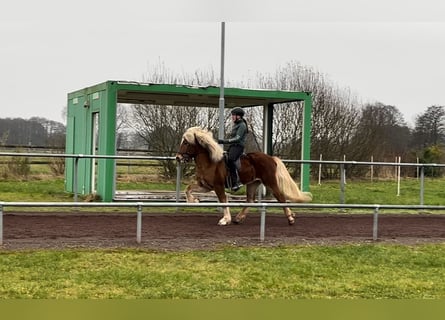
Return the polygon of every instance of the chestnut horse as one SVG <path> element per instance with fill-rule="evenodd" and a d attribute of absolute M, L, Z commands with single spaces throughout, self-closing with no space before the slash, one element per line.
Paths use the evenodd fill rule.
<path fill-rule="evenodd" d="M 219 144 L 213 139 L 212 133 L 199 127 L 191 127 L 184 134 L 176 158 L 178 162 L 187 162 L 194 158 L 196 165 L 196 183 L 187 186 L 185 193 L 186 193 L 187 202 L 200 202 L 192 194 L 192 192 L 207 192 L 214 190 L 218 198 L 220 203 L 227 203 L 227 196 L 225 192 L 225 183 L 228 172 L 223 155 L 223 150 Z M 240 180 L 246 187 L 247 203 L 254 203 L 257 188 L 262 183 L 268 188 L 279 202 L 283 203 L 287 200 L 291 202 L 308 202 L 312 200 L 312 195 L 308 192 L 302 192 L 290 175 L 287 169 L 283 163 L 279 158 L 265 154 L 261 152 L 253 152 L 241 156 L 241 167 L 239 171 Z M 223 212 L 223 217 L 219 220 L 218 225 L 229 225 L 232 221 L 229 207 L 224 207 Z M 248 213 L 249 208 L 245 206 L 239 214 L 234 219 L 233 223 L 242 223 L 245 219 Z M 295 220 L 295 216 L 287 206 L 283 209 L 290 225 L 294 224 Z"/>

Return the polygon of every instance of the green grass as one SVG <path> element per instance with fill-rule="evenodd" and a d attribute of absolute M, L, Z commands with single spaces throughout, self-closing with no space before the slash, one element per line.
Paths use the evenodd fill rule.
<path fill-rule="evenodd" d="M 77 250 L 10 252 L 0 253 L 0 298 L 159 298 L 163 299 L 264 298 L 297 299 L 301 298 L 344 299 L 404 299 L 445 298 L 445 244 L 413 246 L 379 245 L 363 245 L 321 246 L 301 246 L 270 248 L 224 248 L 212 251 L 156 252 L 140 250 Z"/>
<path fill-rule="evenodd" d="M 366 204 L 407 204 L 416 205 L 420 204 L 420 182 L 416 179 L 403 179 L 401 183 L 400 195 L 397 195 L 397 184 L 393 181 L 384 181 L 372 182 L 360 180 L 352 180 L 348 182 L 345 188 L 345 203 L 351 204 L 355 203 Z M 70 201 L 72 194 L 64 192 L 64 178 L 41 179 L 35 179 L 27 181 L 4 180 L 0 181 L 0 201 Z M 340 199 L 340 186 L 338 181 L 323 181 L 321 185 L 311 183 L 310 190 L 313 195 L 313 203 L 339 203 Z M 131 181 L 123 179 L 117 182 L 117 190 L 167 190 L 172 191 L 176 189 L 176 181 Z M 429 205 L 445 205 L 445 179 L 437 179 L 425 179 L 424 204 Z M 183 191 L 186 185 L 182 183 L 181 188 Z M 241 191 L 237 194 L 243 194 Z"/>
<path fill-rule="evenodd" d="M 372 182 L 368 180 L 348 180 L 345 189 L 345 203 L 350 204 L 385 204 L 416 205 L 420 205 L 420 180 L 407 178 L 402 180 L 400 186 L 400 194 L 398 195 L 396 182 L 392 180 L 384 180 Z M 339 203 L 340 199 L 340 185 L 339 181 L 325 181 L 320 184 L 311 184 L 310 188 L 313 195 L 315 203 Z M 445 180 L 437 178 L 436 179 L 426 178 L 424 184 L 424 204 L 429 205 L 445 205 L 445 187 L 444 189 Z"/>
<path fill-rule="evenodd" d="M 53 201 L 57 202 L 64 201 L 71 201 L 73 197 L 72 195 L 64 191 L 64 180 L 60 178 L 53 178 L 55 179 L 45 180 L 13 181 L 0 181 L 0 201 L 29 201 L 27 202 Z"/>

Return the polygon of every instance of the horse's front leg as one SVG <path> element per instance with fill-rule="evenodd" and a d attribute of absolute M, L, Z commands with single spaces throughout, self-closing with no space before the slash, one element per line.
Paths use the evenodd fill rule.
<path fill-rule="evenodd" d="M 192 193 L 195 192 L 209 192 L 210 190 L 198 184 L 191 184 L 187 186 L 185 192 L 187 202 L 192 203 L 198 203 L 199 201 L 199 199 L 195 198 Z"/>
<path fill-rule="evenodd" d="M 255 201 L 257 188 L 262 183 L 259 181 L 254 181 L 253 183 L 247 184 L 246 189 L 246 202 L 248 203 L 252 203 Z M 243 208 L 237 215 L 234 220 L 234 223 L 239 224 L 243 223 L 245 220 L 249 211 L 249 207 L 243 207 Z"/>
<path fill-rule="evenodd" d="M 223 207 L 223 217 L 219 220 L 218 225 L 224 226 L 227 225 L 231 224 L 231 217 L 230 208 L 228 207 Z M 222 187 L 215 187 L 215 192 L 217 196 L 220 203 L 226 203 L 228 202 L 226 193 L 225 192 L 223 185 Z"/>

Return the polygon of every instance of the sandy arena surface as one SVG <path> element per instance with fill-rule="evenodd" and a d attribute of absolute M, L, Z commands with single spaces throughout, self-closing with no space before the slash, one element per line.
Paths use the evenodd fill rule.
<path fill-rule="evenodd" d="M 140 248 L 158 250 L 179 250 L 212 249 L 224 246 L 273 246 L 293 244 L 313 244 L 372 243 L 373 214 L 331 214 L 311 213 L 297 214 L 295 225 L 289 226 L 283 214 L 268 214 L 266 218 L 265 241 L 260 242 L 260 214 L 252 212 L 243 225 L 218 226 L 219 213 L 143 213 L 141 244 L 136 243 L 136 213 L 119 213 L 63 212 L 57 213 L 21 212 L 7 212 L 3 218 L 3 244 L 1 250 L 81 248 Z M 405 244 L 432 243 L 445 242 L 445 215 L 435 214 L 379 214 L 378 242 Z"/>

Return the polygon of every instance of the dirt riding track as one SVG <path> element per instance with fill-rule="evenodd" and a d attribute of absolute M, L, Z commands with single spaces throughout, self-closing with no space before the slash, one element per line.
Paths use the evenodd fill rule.
<path fill-rule="evenodd" d="M 3 243 L 0 250 L 32 249 L 45 248 L 49 249 L 72 248 L 125 248 L 129 247 L 162 250 L 210 249 L 225 246 L 241 246 L 252 245 L 271 246 L 291 244 L 316 244 L 363 243 L 372 242 L 372 234 L 373 218 L 372 214 L 328 214 L 312 213 L 298 214 L 295 225 L 289 226 L 285 217 L 281 214 L 269 214 L 266 218 L 265 241 L 259 242 L 260 224 L 260 216 L 256 213 L 251 213 L 245 223 L 241 225 L 217 226 L 217 222 L 220 217 L 218 213 L 211 214 L 195 213 L 144 213 L 142 217 L 142 241 L 139 245 L 136 241 L 136 213 L 60 213 L 29 213 L 7 212 L 3 218 Z M 406 244 L 445 242 L 445 215 L 437 214 L 384 214 L 379 216 L 378 241 L 383 242 Z"/>

